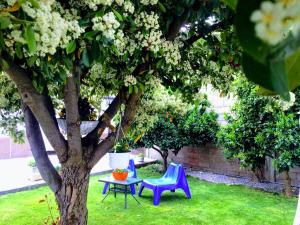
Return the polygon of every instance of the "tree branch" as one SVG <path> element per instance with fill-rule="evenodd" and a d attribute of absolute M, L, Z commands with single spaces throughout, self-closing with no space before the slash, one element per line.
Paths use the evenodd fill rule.
<path fill-rule="evenodd" d="M 122 138 L 124 134 L 126 134 L 130 127 L 136 114 L 137 109 L 138 109 L 143 92 L 139 91 L 138 93 L 131 94 L 125 104 L 125 108 L 124 115 L 122 118 L 122 122 L 118 125 L 122 127 L 123 132 L 120 133 L 118 138 Z M 91 168 L 114 146 L 115 140 L 117 133 L 118 132 L 113 132 L 115 133 L 110 134 L 107 138 L 100 143 L 96 145 L 94 150 L 89 161 L 88 167 Z"/>
<path fill-rule="evenodd" d="M 68 155 L 76 160 L 78 158 L 82 158 L 82 147 L 81 143 L 80 122 L 79 110 L 78 108 L 79 88 L 76 82 L 79 82 L 79 74 L 78 70 L 73 72 L 72 76 L 67 77 L 67 82 L 64 91 L 64 100 L 66 112 L 67 135 L 68 141 Z M 75 67 L 74 71 L 75 70 L 76 70 L 76 65 Z"/>
<path fill-rule="evenodd" d="M 122 102 L 122 96 L 124 96 L 124 95 L 123 91 L 120 91 L 106 110 L 100 117 L 98 120 L 99 122 L 96 128 L 86 136 L 83 138 L 82 143 L 83 141 L 83 146 L 95 145 L 98 144 L 100 136 L 101 136 L 107 126 L 107 125 L 116 114 Z"/>
<path fill-rule="evenodd" d="M 172 41 L 176 38 L 180 30 L 184 23 L 186 23 L 187 20 L 190 14 L 190 8 L 186 8 L 184 12 L 180 15 L 176 15 L 173 20 L 169 27 L 169 29 L 166 35 L 166 39 Z M 192 6 L 193 7 L 191 7 L 193 11 L 198 11 L 201 7 L 205 1 L 201 0 L 196 0 Z"/>
<path fill-rule="evenodd" d="M 58 128 L 56 119 L 52 115 L 54 110 L 51 104 L 50 106 L 49 96 L 46 96 L 37 92 L 32 83 L 30 76 L 26 70 L 19 66 L 9 59 L 5 59 L 9 66 L 6 68 L 4 70 L 14 82 L 16 85 L 23 101 L 30 109 L 41 126 L 45 134 L 49 141 L 56 151 L 61 162 L 65 161 L 66 159 L 67 148 L 66 141 L 60 132 Z M 49 108 L 52 108 L 50 111 Z"/>
<path fill-rule="evenodd" d="M 160 154 L 163 159 L 163 154 L 159 147 L 155 145 L 153 145 L 152 148 L 153 149 Z"/>
<path fill-rule="evenodd" d="M 232 18 L 226 19 L 224 19 L 224 20 L 214 24 L 206 28 L 200 30 L 200 32 L 196 33 L 188 39 L 186 41 L 186 46 L 190 46 L 194 43 L 201 38 L 202 38 L 216 30 L 220 29 L 224 29 L 232 24 L 233 20 L 233 16 Z"/>
<path fill-rule="evenodd" d="M 106 110 L 100 117 L 98 120 L 99 122 L 96 128 L 92 131 L 85 137 L 82 140 L 83 146 L 90 148 L 90 145 L 96 146 L 99 142 L 99 139 L 107 126 L 108 126 L 111 120 L 116 114 L 125 98 L 126 97 L 128 88 L 127 87 L 123 87 L 119 92 L 117 96 L 115 97 L 113 101 Z M 139 64 L 135 69 L 132 74 L 137 77 L 144 75 L 145 71 L 146 73 L 150 64 L 149 62 L 144 62 L 146 63 Z"/>
<path fill-rule="evenodd" d="M 39 125 L 36 119 L 31 111 L 27 105 L 23 104 L 22 109 L 24 114 L 25 120 L 26 132 L 28 140 L 30 144 L 32 153 L 35 160 L 40 173 L 42 177 L 52 190 L 55 194 L 60 188 L 61 184 L 61 179 L 58 173 L 53 166 L 48 157 L 43 139 Z"/>

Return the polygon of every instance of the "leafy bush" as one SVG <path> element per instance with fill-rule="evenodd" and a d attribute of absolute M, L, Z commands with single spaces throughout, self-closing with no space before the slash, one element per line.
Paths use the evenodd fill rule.
<path fill-rule="evenodd" d="M 217 121 L 218 114 L 213 111 L 209 111 L 209 104 L 205 106 L 203 102 L 199 108 L 195 108 L 187 113 L 184 120 L 183 119 L 181 125 L 187 139 L 187 145 L 196 146 L 200 146 L 204 145 L 208 143 L 216 143 L 216 134 L 219 128 L 219 125 Z M 204 101 L 208 103 L 207 99 Z"/>
<path fill-rule="evenodd" d="M 29 161 L 27 165 L 28 165 L 28 166 L 33 168 L 37 166 L 35 161 L 34 160 L 30 160 L 32 161 Z"/>
<path fill-rule="evenodd" d="M 235 85 L 235 92 L 238 98 L 237 102 L 231 110 L 231 114 L 226 116 L 228 124 L 220 129 L 217 135 L 219 144 L 223 147 L 226 158 L 239 158 L 242 167 L 249 167 L 261 182 L 264 178 L 264 169 L 265 157 L 268 156 L 274 159 L 274 166 L 280 172 L 284 172 L 287 180 L 286 190 L 290 189 L 290 179 L 288 173 L 290 169 L 300 164 L 300 130 L 296 114 L 299 110 L 299 105 L 297 101 L 299 98 L 299 88 L 296 92 L 296 104 L 288 109 L 285 105 L 291 105 L 282 102 L 278 97 L 272 97 L 260 96 L 256 86 L 243 80 L 239 80 Z M 290 191 L 286 191 L 288 196 Z"/>
<path fill-rule="evenodd" d="M 115 143 L 113 150 L 112 148 L 112 152 L 119 153 L 125 153 L 130 151 L 130 142 L 129 138 L 125 137 L 117 141 L 116 145 Z"/>

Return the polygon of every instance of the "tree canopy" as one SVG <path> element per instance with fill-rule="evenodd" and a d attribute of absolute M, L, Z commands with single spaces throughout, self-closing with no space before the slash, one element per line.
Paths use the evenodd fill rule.
<path fill-rule="evenodd" d="M 61 224 L 86 224 L 87 217 L 86 198 L 90 169 L 114 146 L 116 135 L 114 131 L 103 140 L 99 138 L 106 128 L 111 126 L 111 120 L 119 113 L 122 118 L 120 125 L 125 134 L 129 129 L 140 105 L 143 94 L 151 91 L 151 87 L 161 84 L 173 92 L 180 91 L 188 99 L 192 99 L 193 93 L 197 93 L 201 84 L 211 82 L 217 87 L 228 87 L 236 69 L 233 57 L 228 59 L 230 53 L 232 32 L 233 10 L 218 1 L 201 1 L 115 0 L 69 1 L 41 0 L 6 0 L 0 2 L 0 63 L 3 73 L 0 80 L 5 87 L 1 94 L 4 100 L 14 96 L 15 101 L 3 104 L 1 116 L 5 120 L 10 114 L 11 120 L 21 118 L 15 113 L 23 111 L 27 137 L 31 146 L 32 152 L 42 176 L 56 195 L 61 217 Z M 80 133 L 81 116 L 79 112 L 78 100 L 87 98 L 90 103 L 99 104 L 105 96 L 114 96 L 114 99 L 102 115 L 98 115 L 98 126 L 83 138 Z M 41 134 L 40 126 L 56 152 L 62 167 L 62 175 L 57 173 L 48 158 Z M 67 127 L 67 139 L 60 133 L 56 117 L 62 107 L 64 107 Z M 222 49 L 228 46 L 222 59 L 225 64 L 219 64 L 218 55 L 223 55 Z M 10 128 L 18 122 L 11 122 L 8 132 L 14 130 Z M 5 82 L 14 81 L 14 85 L 5 85 Z M 73 192 L 68 190 L 78 190 Z"/>
<path fill-rule="evenodd" d="M 105 129 L 111 126 L 111 121 L 119 111 L 123 121 L 117 125 L 122 127 L 124 134 L 128 131 L 140 106 L 142 96 L 160 83 L 173 92 L 180 91 L 185 98 L 191 100 L 202 84 L 211 83 L 217 88 L 223 88 L 225 94 L 228 90 L 231 82 L 239 73 L 241 63 L 247 76 L 264 87 L 287 98 L 288 89 L 298 84 L 297 56 L 299 22 L 298 1 L 276 1 L 273 5 L 283 6 L 284 12 L 288 12 L 291 6 L 294 14 L 286 14 L 289 19 L 288 28 L 293 27 L 293 32 L 289 33 L 275 45 L 268 42 L 264 35 L 256 35 L 254 28 L 260 21 L 257 16 L 253 19 L 252 13 L 257 10 L 264 15 L 264 5 L 260 6 L 261 0 L 250 1 L 186 0 L 173 1 L 167 0 L 88 0 L 70 1 L 50 0 L 0 0 L 0 64 L 2 72 L 0 81 L 6 88 L 0 92 L 2 101 L 1 118 L 6 120 L 22 118 L 18 113 L 23 112 L 27 136 L 35 159 L 42 176 L 56 195 L 61 217 L 61 224 L 87 224 L 86 198 L 90 170 L 115 143 L 116 131 L 103 140 L 99 139 Z M 81 118 L 79 112 L 78 102 L 80 97 L 98 105 L 104 97 L 109 95 L 115 97 L 103 115 L 98 115 L 98 126 L 83 138 L 80 133 Z M 48 158 L 41 134 L 40 126 L 55 150 L 62 165 L 62 176 L 57 173 Z M 60 132 L 56 118 L 58 107 L 62 104 L 66 111 L 67 139 Z M 11 122 L 7 127 L 10 134 L 17 122 Z M 232 27 L 234 16 L 236 16 L 235 33 Z M 244 51 L 242 52 L 236 39 L 238 38 Z M 13 100 L 10 104 L 2 99 Z M 231 3 L 229 8 L 224 2 Z M 262 24 L 269 29 L 269 24 Z M 13 81 L 15 86 L 8 82 Z M 285 21 L 283 16 L 280 21 Z"/>

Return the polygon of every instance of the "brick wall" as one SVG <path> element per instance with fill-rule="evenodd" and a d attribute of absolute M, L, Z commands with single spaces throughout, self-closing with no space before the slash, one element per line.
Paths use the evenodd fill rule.
<path fill-rule="evenodd" d="M 233 176 L 247 176 L 254 177 L 254 174 L 250 170 L 241 168 L 238 160 L 227 160 L 224 156 L 223 151 L 217 147 L 209 144 L 204 147 L 184 147 L 176 156 L 171 152 L 169 152 L 169 161 L 180 163 L 190 168 L 208 171 Z M 266 180 L 272 182 L 278 182 L 283 183 L 283 178 L 282 174 L 278 174 L 273 168 L 271 159 L 266 159 L 265 174 Z M 300 186 L 300 168 L 293 168 L 289 173 L 292 180 L 292 185 Z M 151 158 L 161 159 L 160 155 L 154 150 L 150 149 L 146 151 L 146 155 Z"/>
<path fill-rule="evenodd" d="M 10 137 L 6 136 L 1 136 L 0 139 L 0 159 L 18 158 L 21 157 L 27 157 L 32 155 L 30 149 L 30 147 L 26 138 L 24 144 L 19 144 L 13 143 L 12 139 Z"/>

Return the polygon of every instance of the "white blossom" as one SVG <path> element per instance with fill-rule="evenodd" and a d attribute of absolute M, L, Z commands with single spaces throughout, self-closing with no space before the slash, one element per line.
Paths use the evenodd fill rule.
<path fill-rule="evenodd" d="M 107 38 L 114 40 L 115 38 L 116 29 L 120 26 L 120 23 L 117 21 L 113 12 L 108 12 L 110 13 L 107 13 L 102 17 L 97 16 L 92 19 L 93 25 L 93 30 L 97 30 L 102 31 L 104 36 Z"/>
<path fill-rule="evenodd" d="M 293 92 L 289 92 L 290 97 L 290 101 L 286 101 L 282 100 L 283 99 L 278 100 L 280 106 L 281 106 L 284 111 L 288 110 L 288 109 L 294 105 L 296 99 L 295 98 L 295 94 Z"/>
<path fill-rule="evenodd" d="M 133 14 L 135 9 L 133 4 L 131 4 L 133 3 L 129 1 L 125 1 L 124 4 L 124 8 L 125 12 L 130 12 L 128 13 Z"/>
<path fill-rule="evenodd" d="M 88 5 L 89 8 L 95 11 L 97 10 L 98 6 L 102 5 L 107 6 L 111 6 L 113 2 L 113 0 L 86 0 L 83 2 L 87 5 Z"/>
<path fill-rule="evenodd" d="M 115 0 L 116 4 L 119 4 L 117 5 L 122 6 L 124 2 L 124 0 Z"/>
<path fill-rule="evenodd" d="M 181 58 L 181 55 L 179 49 L 179 43 L 170 41 L 165 41 L 164 40 L 163 45 L 164 56 L 167 64 L 171 64 L 175 66 L 178 65 L 179 62 Z"/>
<path fill-rule="evenodd" d="M 137 81 L 135 77 L 131 75 L 127 75 L 124 80 L 124 85 L 127 87 L 133 85 L 134 85 L 138 82 Z"/>
<path fill-rule="evenodd" d="M 37 54 L 43 56 L 47 54 L 51 54 L 53 55 L 58 47 L 65 48 L 70 41 L 79 37 L 84 31 L 79 25 L 77 19 L 79 18 L 76 10 L 72 10 L 61 12 L 54 10 L 57 9 L 61 9 L 58 4 L 52 0 L 46 1 L 39 1 L 39 8 L 34 8 L 29 1 L 24 2 L 21 6 L 25 13 L 32 18 L 36 20 L 33 26 L 34 35 L 36 40 L 37 46 Z M 11 34 L 13 38 L 13 43 L 8 40 L 5 42 L 7 47 L 15 42 L 25 44 L 26 42 L 23 37 L 23 32 L 20 28 L 20 26 L 13 26 L 9 28 L 12 29 Z M 24 55 L 29 55 L 27 51 Z"/>
<path fill-rule="evenodd" d="M 255 23 L 255 30 L 257 37 L 271 45 L 276 45 L 281 41 L 287 36 L 289 32 L 296 36 L 300 30 L 300 1 L 292 0 L 278 0 L 274 2 L 269 1 L 265 1 L 261 3 L 260 9 L 254 11 L 250 17 L 251 21 Z"/>
<path fill-rule="evenodd" d="M 153 11 L 149 14 L 148 14 L 145 12 L 141 12 L 137 17 L 135 20 L 136 25 L 139 27 L 145 27 L 147 30 L 152 29 L 159 29 L 159 24 L 158 20 L 159 18 L 157 14 L 156 15 Z"/>
<path fill-rule="evenodd" d="M 158 2 L 158 0 L 140 0 L 140 3 L 144 5 L 156 5 Z"/>

